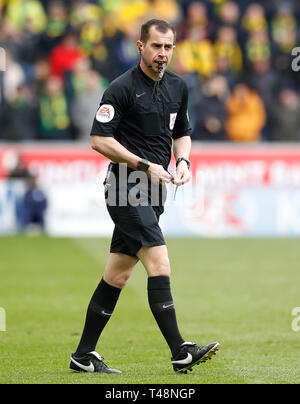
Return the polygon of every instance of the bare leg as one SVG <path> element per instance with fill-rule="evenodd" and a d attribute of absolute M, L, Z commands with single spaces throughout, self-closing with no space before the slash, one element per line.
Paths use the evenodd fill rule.
<path fill-rule="evenodd" d="M 108 284 L 117 288 L 122 289 L 126 284 L 133 271 L 134 268 L 139 259 L 129 256 L 125 254 L 117 253 L 110 253 L 104 274 L 104 279 Z"/>
<path fill-rule="evenodd" d="M 163 246 L 149 247 L 143 247 L 138 251 L 137 255 L 143 264 L 147 272 L 149 277 L 160 276 L 170 276 L 171 271 L 167 248 L 164 244 Z"/>

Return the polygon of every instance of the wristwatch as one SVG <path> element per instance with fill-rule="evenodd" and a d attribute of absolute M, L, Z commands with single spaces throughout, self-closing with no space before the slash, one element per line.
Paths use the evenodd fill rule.
<path fill-rule="evenodd" d="M 183 157 L 181 157 L 177 159 L 176 164 L 176 169 L 177 167 L 181 161 L 185 161 L 187 164 L 188 169 L 190 168 L 191 162 L 187 159 Z"/>
<path fill-rule="evenodd" d="M 138 163 L 137 168 L 138 171 L 142 171 L 147 172 L 148 169 L 150 165 L 148 160 L 144 159 L 140 159 L 142 160 Z"/>

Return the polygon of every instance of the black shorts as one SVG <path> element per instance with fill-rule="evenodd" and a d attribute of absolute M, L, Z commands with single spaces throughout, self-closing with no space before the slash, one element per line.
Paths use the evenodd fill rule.
<path fill-rule="evenodd" d="M 159 203 L 152 206 L 151 201 L 151 194 L 147 195 L 149 203 L 133 206 L 128 203 L 124 207 L 119 203 L 120 185 L 118 182 L 114 185 L 116 193 L 116 197 L 117 203 L 112 204 L 107 201 L 107 188 L 112 186 L 110 179 L 110 171 L 114 171 L 114 166 L 110 165 L 106 179 L 104 183 L 105 187 L 106 206 L 111 217 L 115 225 L 111 243 L 110 252 L 115 253 L 119 252 L 134 257 L 143 245 L 149 247 L 165 245 L 165 240 L 159 225 L 159 220 L 160 216 L 164 211 L 164 201 L 161 197 Z M 126 186 L 127 195 L 133 185 L 127 183 Z M 124 183 L 123 188 L 124 191 Z"/>

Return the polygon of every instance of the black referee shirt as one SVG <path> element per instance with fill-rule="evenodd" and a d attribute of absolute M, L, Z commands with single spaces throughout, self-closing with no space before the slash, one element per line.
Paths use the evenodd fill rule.
<path fill-rule="evenodd" d="M 113 137 L 128 150 L 140 157 L 162 166 L 167 170 L 171 157 L 172 140 L 185 136 L 190 136 L 191 132 L 187 111 L 188 103 L 188 92 L 186 84 L 180 76 L 166 70 L 162 79 L 154 89 L 156 82 L 143 73 L 139 65 L 134 67 L 113 81 L 104 93 L 93 123 L 91 134 L 103 136 Z"/>

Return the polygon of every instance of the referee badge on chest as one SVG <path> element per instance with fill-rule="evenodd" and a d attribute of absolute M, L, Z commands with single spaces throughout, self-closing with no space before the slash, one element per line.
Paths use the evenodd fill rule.
<path fill-rule="evenodd" d="M 177 115 L 177 113 L 170 113 L 170 116 L 169 129 L 172 131 L 174 128 Z"/>

